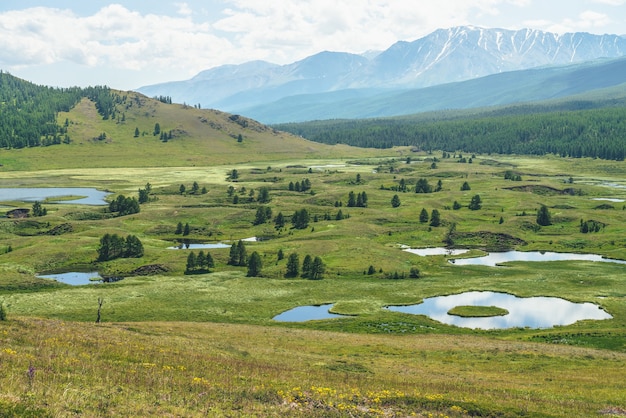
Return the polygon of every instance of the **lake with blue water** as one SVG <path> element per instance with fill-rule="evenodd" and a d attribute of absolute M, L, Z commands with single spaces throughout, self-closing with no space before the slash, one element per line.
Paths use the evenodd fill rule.
<path fill-rule="evenodd" d="M 0 201 L 12 201 L 33 202 L 38 201 L 43 202 L 49 199 L 46 203 L 80 204 L 89 205 L 108 205 L 105 199 L 111 193 L 93 188 L 77 187 L 70 187 L 66 188 L 60 187 L 51 187 L 49 188 L 0 188 Z M 70 200 L 62 200 L 54 203 L 54 199 L 62 199 L 69 196 L 77 196 L 78 198 Z"/>
<path fill-rule="evenodd" d="M 42 275 L 38 275 L 37 278 L 51 279 L 70 285 L 74 286 L 78 286 L 92 284 L 101 283 L 103 278 L 99 274 L 98 272 L 68 272 L 64 273 Z"/>
<path fill-rule="evenodd" d="M 313 320 L 317 320 L 334 318 L 345 317 L 345 315 L 334 314 L 328 311 L 332 308 L 333 304 L 323 304 L 325 305 L 303 306 L 297 307 L 284 312 L 274 317 L 272 320 L 284 322 L 301 322 Z"/>
<path fill-rule="evenodd" d="M 517 251 L 508 251 L 504 252 L 493 252 L 481 257 L 465 258 L 461 258 L 449 260 L 450 263 L 457 265 L 477 265 L 494 267 L 503 263 L 516 261 L 529 262 L 569 261 L 583 261 L 606 262 L 622 264 L 626 264 L 626 260 L 613 259 L 605 258 L 599 255 L 595 254 L 563 253 L 554 252 L 532 251 L 527 252 Z"/>
<path fill-rule="evenodd" d="M 534 297 L 522 298 L 511 294 L 485 291 L 473 291 L 459 294 L 426 298 L 420 304 L 401 306 L 389 306 L 385 308 L 391 311 L 419 315 L 424 315 L 436 321 L 446 324 L 464 328 L 479 329 L 503 329 L 521 327 L 525 327 L 538 329 L 569 325 L 582 320 L 600 320 L 609 319 L 613 317 L 597 305 L 590 303 L 576 303 L 555 297 Z M 459 306 L 492 306 L 507 310 L 508 315 L 485 317 L 464 317 L 448 314 L 450 310 Z"/>

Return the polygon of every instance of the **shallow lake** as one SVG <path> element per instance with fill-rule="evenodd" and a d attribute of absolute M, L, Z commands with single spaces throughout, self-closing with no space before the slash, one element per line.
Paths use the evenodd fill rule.
<path fill-rule="evenodd" d="M 80 196 L 80 198 L 69 200 L 62 200 L 57 203 L 94 205 L 109 205 L 104 199 L 110 192 L 101 191 L 94 188 L 64 188 L 53 187 L 49 188 L 0 188 L 0 201 L 14 201 L 33 202 L 38 201 L 42 202 L 48 199 L 62 198 L 69 196 Z M 56 203 L 54 202 L 45 202 L 48 203 Z"/>
<path fill-rule="evenodd" d="M 558 261 L 582 261 L 609 262 L 622 264 L 626 264 L 625 260 L 603 258 L 601 255 L 591 254 L 564 253 L 533 251 L 528 252 L 514 251 L 508 251 L 506 252 L 492 252 L 485 256 L 470 258 L 449 260 L 449 262 L 458 265 L 477 265 L 490 266 L 494 267 L 501 263 L 516 261 L 535 262 Z"/>
<path fill-rule="evenodd" d="M 334 314 L 329 312 L 333 305 L 334 304 L 323 304 L 325 305 L 305 306 L 300 306 L 284 312 L 274 317 L 272 320 L 284 322 L 303 322 L 311 320 L 316 320 L 345 317 L 345 315 Z"/>
<path fill-rule="evenodd" d="M 185 249 L 214 249 L 229 248 L 232 246 L 227 244 L 221 243 L 193 243 L 183 242 L 176 246 L 168 247 L 168 249 L 178 249 L 176 250 Z"/>
<path fill-rule="evenodd" d="M 92 284 L 101 283 L 103 279 L 98 272 L 66 272 L 68 273 L 63 273 L 43 275 L 37 275 L 38 278 L 52 279 L 66 284 L 76 286 Z"/>
<path fill-rule="evenodd" d="M 591 200 L 598 201 L 607 201 L 616 203 L 625 202 L 625 200 L 624 199 L 614 198 L 594 198 Z"/>
<path fill-rule="evenodd" d="M 409 248 L 404 249 L 404 251 L 421 256 L 446 255 L 452 256 L 459 255 L 469 252 L 469 249 L 450 249 L 442 247 L 435 247 L 431 248 L 421 248 L 417 249 Z"/>
<path fill-rule="evenodd" d="M 609 319 L 613 317 L 594 303 L 574 303 L 557 297 L 539 297 L 521 298 L 507 293 L 473 291 L 455 295 L 426 298 L 421 304 L 402 306 L 389 306 L 385 308 L 391 311 L 419 315 L 425 315 L 439 322 L 464 328 L 479 329 L 503 329 L 519 327 L 540 328 L 550 328 L 556 326 L 569 325 L 581 320 L 598 320 Z M 458 306 L 495 306 L 499 308 L 506 309 L 509 313 L 503 316 L 467 318 L 448 314 L 449 310 Z"/>

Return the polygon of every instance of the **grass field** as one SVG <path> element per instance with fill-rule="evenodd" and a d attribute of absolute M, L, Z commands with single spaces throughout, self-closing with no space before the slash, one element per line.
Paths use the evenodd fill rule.
<path fill-rule="evenodd" d="M 69 118 L 72 144 L 45 148 L 0 151 L 0 187 L 97 187 L 117 195 L 133 196 L 149 182 L 153 192 L 138 214 L 116 217 L 101 207 L 46 202 L 47 216 L 22 219 L 0 218 L 0 300 L 8 319 L 0 322 L 0 416 L 561 416 L 626 415 L 623 374 L 626 358 L 626 292 L 625 265 L 589 262 L 511 263 L 501 267 L 456 266 L 448 262 L 449 256 L 419 256 L 402 251 L 402 247 L 441 247 L 451 240 L 455 247 L 472 250 L 461 257 L 502 249 L 593 253 L 626 260 L 626 213 L 623 202 L 596 199 L 626 199 L 624 162 L 517 156 L 472 156 L 471 164 L 405 149 L 363 150 L 315 144 L 214 112 L 146 100 L 139 109 L 129 107 L 124 123 L 99 120 L 87 101 L 60 119 Z M 384 306 L 417 303 L 425 298 L 470 290 L 491 290 L 523 296 L 553 296 L 601 305 L 614 318 L 547 329 L 472 330 L 444 325 L 426 317 L 390 312 Z M 255 236 L 265 240 L 246 243 L 247 253 L 258 252 L 263 263 L 261 277 L 246 277 L 246 268 L 227 265 L 229 248 L 207 250 L 216 262 L 210 272 L 184 274 L 189 250 L 167 249 L 183 236 L 175 232 L 178 223 L 190 225 L 187 240 L 231 243 Z M 106 233 L 138 236 L 146 249 L 143 257 L 96 262 L 99 239 Z M 36 277 L 40 273 L 78 268 L 126 278 L 116 283 L 72 287 Z M 333 312 L 348 315 L 337 319 L 299 323 L 278 323 L 272 317 L 295 306 L 334 303 Z M 288 254 L 319 256 L 327 267 L 322 280 L 285 278 Z M 312 219 L 305 229 L 292 229 L 289 218 L 304 207 Z M 155 122 L 180 136 L 163 143 L 151 134 Z M 441 212 L 440 227 L 418 221 L 421 209 Z M 538 227 L 535 214 L 541 205 L 548 206 L 553 224 Z M 367 207 L 347 207 L 350 192 L 367 194 Z M 419 178 L 434 186 L 441 180 L 441 192 L 414 193 Z M 258 207 L 269 207 L 273 214 L 269 222 L 253 225 Z M 597 233 L 581 233 L 581 220 L 603 224 Z M 145 276 L 130 274 L 136 269 L 157 264 L 160 272 Z M 304 193 L 289 189 L 289 183 L 309 181 L 312 189 Z M 474 195 L 481 196 L 482 208 L 472 211 L 467 206 Z M 269 190 L 270 202 L 262 204 L 256 200 L 262 187 Z M 281 212 L 288 225 L 276 229 L 273 220 Z M 521 182 L 504 179 L 507 169 L 521 176 Z M 30 203 L 0 202 L 7 211 Z M 99 299 L 103 300 L 100 324 L 95 324 Z M 189 193 L 195 181 L 206 193 Z M 399 195 L 400 206 L 391 206 L 392 196 Z M 92 139 L 104 131 L 108 140 Z M 419 271 L 419 278 L 408 278 L 411 271 Z M 143 135 L 132 138 L 136 125 Z M 403 181 L 409 191 L 396 190 Z M 235 169 L 240 178 L 228 178 Z M 460 190 L 465 181 L 471 190 Z"/>

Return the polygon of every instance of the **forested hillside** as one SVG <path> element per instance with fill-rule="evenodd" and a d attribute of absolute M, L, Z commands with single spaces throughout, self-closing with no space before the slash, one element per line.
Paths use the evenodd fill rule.
<path fill-rule="evenodd" d="M 585 108 L 584 104 L 562 106 L 555 111 L 541 112 L 528 107 L 504 108 L 495 111 L 467 116 L 441 117 L 434 116 L 360 120 L 318 121 L 274 126 L 314 141 L 330 144 L 345 144 L 363 147 L 387 148 L 395 146 L 413 146 L 421 150 L 442 150 L 454 152 L 544 155 L 549 154 L 579 158 L 588 157 L 612 160 L 623 160 L 626 154 L 626 107 L 619 106 L 578 110 L 562 110 L 569 108 Z"/>
<path fill-rule="evenodd" d="M 67 126 L 57 124 L 57 116 L 59 112 L 67 112 L 72 108 L 85 96 L 96 102 L 99 113 L 105 118 L 110 116 L 114 96 L 107 87 L 69 88 L 64 89 L 41 86 L 22 80 L 0 70 L 0 146 L 4 148 L 20 148 L 67 143 L 71 140 L 67 133 Z"/>

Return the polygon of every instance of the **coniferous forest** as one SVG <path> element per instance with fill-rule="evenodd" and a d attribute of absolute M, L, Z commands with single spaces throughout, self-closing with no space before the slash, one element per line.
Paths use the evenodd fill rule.
<path fill-rule="evenodd" d="M 20 79 L 0 70 L 0 147 L 7 149 L 54 145 L 64 143 L 68 143 L 72 140 L 67 134 L 67 126 L 57 124 L 57 114 L 62 111 L 67 112 L 77 104 L 83 97 L 87 97 L 96 103 L 97 110 L 105 119 L 110 117 L 114 106 L 115 96 L 108 87 L 99 86 L 84 88 L 56 88 L 41 86 Z"/>
<path fill-rule="evenodd" d="M 450 152 L 459 151 L 468 153 L 545 155 L 550 154 L 576 158 L 587 157 L 623 161 L 626 153 L 626 146 L 623 140 L 626 136 L 626 107 L 607 107 L 583 110 L 563 110 L 532 112 L 500 111 L 464 117 L 420 119 L 413 117 L 361 120 L 343 120 L 321 121 L 276 125 L 275 128 L 293 133 L 314 141 L 329 144 L 344 144 L 361 147 L 388 148 L 395 146 L 412 146 L 422 151 L 445 150 Z"/>

